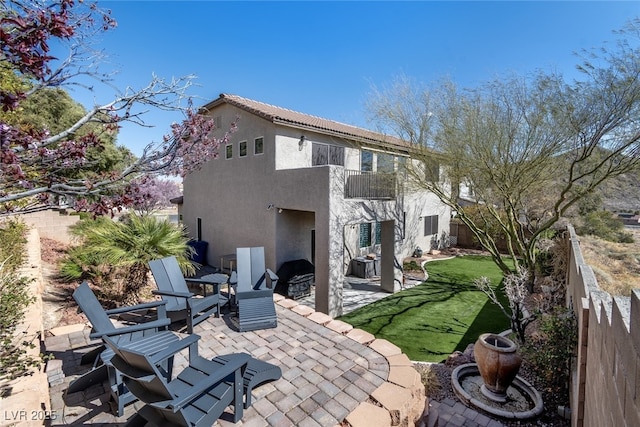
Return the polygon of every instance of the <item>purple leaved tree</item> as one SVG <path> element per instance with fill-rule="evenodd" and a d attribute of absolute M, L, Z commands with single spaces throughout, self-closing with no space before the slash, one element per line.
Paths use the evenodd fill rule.
<path fill-rule="evenodd" d="M 109 11 L 102 10 L 94 3 L 59 0 L 47 1 L 21 0 L 0 2 L 0 108 L 0 212 L 26 212 L 58 204 L 63 201 L 79 211 L 89 211 L 95 214 L 108 214 L 123 207 L 144 205 L 150 196 L 148 189 L 152 178 L 162 175 L 183 176 L 218 155 L 218 147 L 236 130 L 233 122 L 222 137 L 213 137 L 214 119 L 198 113 L 186 93 L 193 83 L 193 75 L 167 80 L 154 76 L 146 87 L 138 90 L 127 88 L 109 102 L 93 107 L 66 129 L 54 132 L 44 126 L 24 126 L 14 119 L 20 114 L 22 104 L 40 91 L 71 86 L 84 87 L 88 78 L 109 85 L 111 75 L 99 73 L 96 65 L 101 62 L 102 54 L 89 49 L 88 40 L 101 32 L 108 31 L 116 25 Z M 184 112 L 184 121 L 173 124 L 162 141 L 148 144 L 140 157 L 129 159 L 119 167 L 108 170 L 92 169 L 93 158 L 87 155 L 89 151 L 100 152 L 106 136 L 113 136 L 124 122 L 131 122 L 145 127 L 144 112 L 150 108 Z M 62 60 L 52 56 L 49 44 L 63 43 L 70 48 L 68 57 Z M 82 131 L 90 127 L 90 132 Z"/>

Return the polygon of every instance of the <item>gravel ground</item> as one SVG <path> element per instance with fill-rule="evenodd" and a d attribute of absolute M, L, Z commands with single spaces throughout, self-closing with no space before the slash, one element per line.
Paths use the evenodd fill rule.
<path fill-rule="evenodd" d="M 469 362 L 469 358 L 463 358 L 458 362 L 445 364 L 441 363 L 414 362 L 414 365 L 419 372 L 429 368 L 433 374 L 429 376 L 429 383 L 424 385 L 427 389 L 427 396 L 434 401 L 442 401 L 447 398 L 449 398 L 455 401 L 460 401 L 453 390 L 451 382 L 451 375 L 456 366 L 460 364 Z M 557 413 L 555 408 L 550 408 L 546 407 L 543 413 L 537 420 L 517 421 L 512 422 L 500 420 L 505 426 L 513 427 L 518 426 L 561 427 L 566 427 L 570 426 L 570 422 L 560 417 Z M 525 365 L 523 365 L 518 375 L 533 384 Z M 437 383 L 437 387 L 432 386 Z"/>

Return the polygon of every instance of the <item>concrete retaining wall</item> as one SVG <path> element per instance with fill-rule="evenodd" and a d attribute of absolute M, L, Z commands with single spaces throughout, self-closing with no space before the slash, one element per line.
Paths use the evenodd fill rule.
<path fill-rule="evenodd" d="M 569 266 L 567 281 L 567 292 L 568 300 L 572 305 L 578 320 L 578 349 L 573 368 L 571 389 L 572 427 L 585 426 L 592 427 L 611 426 L 624 427 L 640 426 L 640 332 L 640 290 L 634 290 L 630 297 L 613 297 L 599 288 L 593 271 L 585 262 L 574 230 L 570 225 L 567 235 L 569 246 Z"/>

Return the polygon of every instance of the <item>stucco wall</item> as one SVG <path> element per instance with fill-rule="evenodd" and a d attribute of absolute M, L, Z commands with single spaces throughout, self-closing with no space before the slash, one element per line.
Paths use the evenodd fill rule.
<path fill-rule="evenodd" d="M 205 164 L 202 169 L 185 177 L 182 212 L 182 220 L 193 237 L 197 236 L 198 218 L 201 218 L 201 238 L 208 242 L 207 263 L 219 267 L 221 255 L 234 253 L 237 247 L 265 246 L 266 267 L 276 271 L 283 262 L 299 258 L 311 258 L 312 229 L 315 237 L 316 310 L 335 316 L 342 314 L 342 287 L 347 261 L 345 243 L 354 241 L 355 237 L 345 232 L 345 228 L 363 222 L 387 222 L 386 241 L 380 250 L 387 258 L 390 266 L 382 276 L 383 288 L 392 291 L 400 288 L 402 258 L 411 254 L 416 245 L 428 246 L 433 236 L 423 236 L 422 215 L 440 215 L 439 229 L 449 231 L 449 209 L 441 207 L 434 195 L 418 194 L 403 194 L 395 200 L 344 199 L 345 169 L 359 169 L 358 149 L 337 137 L 275 124 L 224 103 L 211 114 L 221 117 L 223 131 L 226 122 L 238 117 L 238 131 L 232 134 L 233 158 L 225 160 L 225 149 L 221 146 L 220 157 Z M 345 146 L 345 166 L 311 166 L 313 142 Z M 253 141 L 258 137 L 264 138 L 264 154 L 253 155 Z M 247 157 L 238 157 L 240 141 L 248 141 Z"/>
<path fill-rule="evenodd" d="M 567 285 L 568 300 L 572 305 L 578 319 L 578 350 L 573 369 L 571 392 L 572 426 L 600 427 L 605 426 L 627 427 L 640 426 L 640 323 L 640 290 L 634 290 L 630 297 L 613 297 L 599 288 L 592 270 L 583 260 L 578 238 L 570 225 L 568 234 L 569 266 Z"/>

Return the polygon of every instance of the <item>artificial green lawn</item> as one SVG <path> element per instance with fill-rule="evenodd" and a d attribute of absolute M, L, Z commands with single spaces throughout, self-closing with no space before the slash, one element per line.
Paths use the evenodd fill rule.
<path fill-rule="evenodd" d="M 339 319 L 373 334 L 378 338 L 383 338 L 397 345 L 411 360 L 441 362 L 455 350 L 463 351 L 469 343 L 473 343 L 482 332 L 501 332 L 509 327 L 509 321 L 495 304 L 491 303 L 485 295 L 473 285 L 473 280 L 481 276 L 489 277 L 493 285 L 498 286 L 502 279 L 502 273 L 489 257 L 479 256 L 465 256 L 446 260 L 429 262 L 426 266 L 429 276 L 426 282 L 407 290 L 402 291 L 343 316 Z M 498 293 L 506 307 L 507 302 L 500 288 Z"/>

